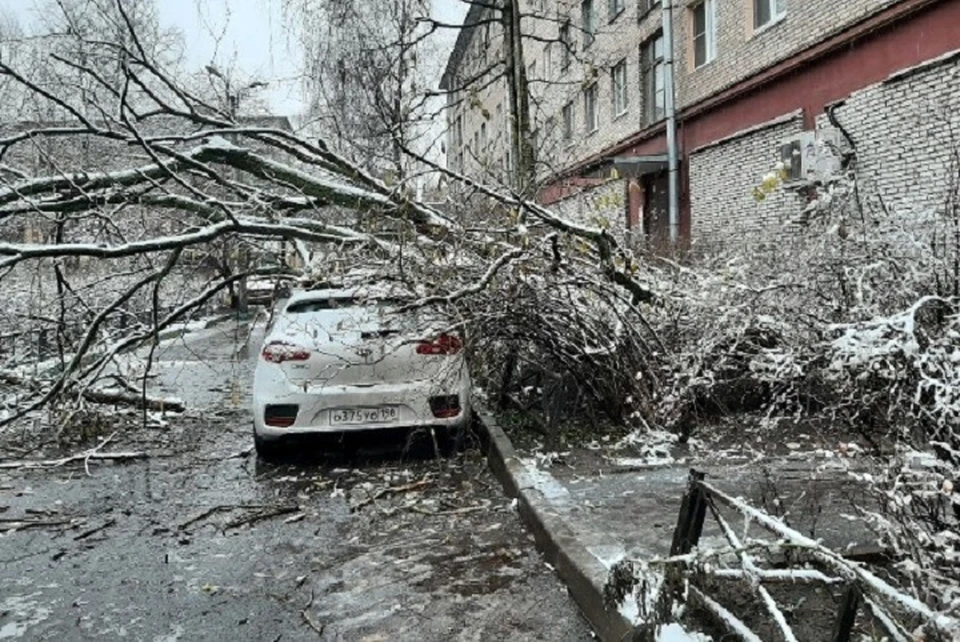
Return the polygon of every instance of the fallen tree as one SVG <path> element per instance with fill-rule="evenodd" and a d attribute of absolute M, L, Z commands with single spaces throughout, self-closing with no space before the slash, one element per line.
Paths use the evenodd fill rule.
<path fill-rule="evenodd" d="M 0 316 L 5 329 L 36 329 L 52 336 L 58 374 L 46 380 L 17 382 L 0 417 L 0 427 L 77 393 L 87 400 L 161 408 L 163 401 L 127 390 L 105 391 L 94 386 L 116 355 L 157 339 L 161 330 L 189 318 L 196 310 L 255 275 L 285 275 L 315 282 L 359 264 L 374 269 L 379 276 L 405 281 L 423 294 L 410 308 L 429 306 L 443 310 L 452 325 L 469 326 L 474 346 L 501 344 L 533 337 L 513 329 L 511 337 L 494 331 L 501 293 L 520 284 L 530 292 L 560 284 L 567 294 L 552 301 L 568 308 L 554 319 L 559 338 L 584 301 L 577 290 L 596 294 L 578 330 L 597 334 L 582 346 L 573 334 L 559 342 L 548 340 L 549 328 L 540 327 L 535 352 L 551 364 L 583 374 L 585 368 L 610 373 L 619 367 L 611 352 L 630 344 L 634 362 L 650 353 L 643 343 L 651 338 L 631 329 L 644 326 L 638 305 L 653 300 L 653 292 L 638 277 L 633 255 L 607 230 L 566 219 L 503 188 L 483 185 L 433 166 L 474 195 L 464 203 L 447 203 L 442 210 L 414 198 L 408 183 L 393 184 L 347 158 L 322 139 L 302 136 L 283 128 L 246 122 L 233 110 L 190 90 L 142 44 L 122 2 L 115 6 L 124 37 L 113 41 L 79 31 L 56 37 L 74 40 L 77 51 L 96 52 L 99 61 L 115 61 L 117 73 L 107 77 L 84 57 L 73 57 L 62 47 L 48 57 L 46 72 L 72 74 L 97 90 L 83 94 L 43 81 L 35 68 L 17 68 L 16 59 L 0 61 L 0 72 L 44 117 L 25 120 L 0 131 L 0 284 L 15 290 L 17 304 Z M 479 210 L 495 211 L 497 234 L 466 223 Z M 198 258 L 224 268 L 199 278 L 184 279 Z M 524 270 L 553 270 L 559 277 L 552 282 L 528 280 Z M 614 399 L 622 389 L 591 390 L 596 403 Z M 152 312 L 149 323 L 130 326 L 124 319 Z M 607 325 L 602 310 L 609 310 L 617 320 Z M 249 265 L 252 255 L 270 265 Z M 598 336 L 617 328 L 618 338 Z"/>

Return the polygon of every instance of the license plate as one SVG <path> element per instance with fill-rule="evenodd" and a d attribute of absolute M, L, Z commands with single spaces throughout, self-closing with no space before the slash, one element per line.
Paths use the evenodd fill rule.
<path fill-rule="evenodd" d="M 388 423 L 398 421 L 399 417 L 398 407 L 388 406 L 383 407 L 335 409 L 331 411 L 331 425 L 351 425 L 381 423 Z"/>

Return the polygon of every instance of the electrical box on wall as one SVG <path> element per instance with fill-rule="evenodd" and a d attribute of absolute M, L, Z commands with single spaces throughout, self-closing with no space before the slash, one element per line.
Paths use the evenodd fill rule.
<path fill-rule="evenodd" d="M 786 187 L 801 186 L 813 183 L 825 183 L 838 174 L 841 167 L 840 135 L 836 129 L 826 128 L 812 131 L 805 131 L 782 142 L 780 148 L 780 159 L 783 165 L 785 174 L 784 183 Z"/>

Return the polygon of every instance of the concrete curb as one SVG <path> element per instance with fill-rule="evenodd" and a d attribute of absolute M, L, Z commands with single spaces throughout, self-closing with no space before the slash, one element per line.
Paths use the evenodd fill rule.
<path fill-rule="evenodd" d="M 548 499 L 534 485 L 507 436 L 489 411 L 479 410 L 477 414 L 481 437 L 489 466 L 508 496 L 516 498 L 521 519 L 534 536 L 538 547 L 545 558 L 568 588 L 571 595 L 599 638 L 604 642 L 622 642 L 632 640 L 634 636 L 633 626 L 618 610 L 605 608 L 603 596 L 603 586 L 608 570 L 585 546 L 560 516 L 554 512 Z"/>

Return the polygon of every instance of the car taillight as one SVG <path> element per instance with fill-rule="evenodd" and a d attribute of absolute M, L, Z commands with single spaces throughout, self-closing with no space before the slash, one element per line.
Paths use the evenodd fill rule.
<path fill-rule="evenodd" d="M 302 347 L 283 342 L 272 342 L 264 346 L 261 356 L 264 360 L 275 363 L 281 363 L 287 361 L 303 361 L 309 359 L 310 355 L 310 351 Z"/>
<path fill-rule="evenodd" d="M 453 355 L 459 353 L 463 346 L 462 341 L 456 336 L 446 334 L 442 334 L 432 341 L 418 343 L 416 350 L 416 354 L 427 355 Z"/>

